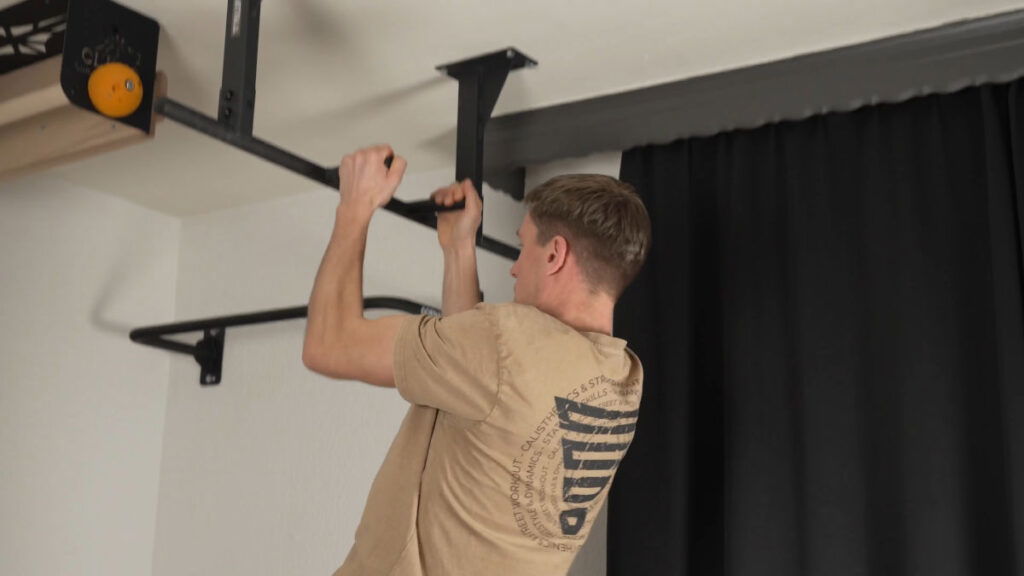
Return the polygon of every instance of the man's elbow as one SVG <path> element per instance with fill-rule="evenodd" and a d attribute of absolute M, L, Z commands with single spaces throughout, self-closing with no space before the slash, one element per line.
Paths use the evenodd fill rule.
<path fill-rule="evenodd" d="M 322 357 L 320 353 L 307 342 L 304 346 L 302 352 L 302 362 L 305 367 L 311 371 L 319 373 L 322 369 Z"/>
<path fill-rule="evenodd" d="M 336 352 L 341 347 L 330 347 L 312 343 L 308 341 L 304 345 L 302 355 L 302 361 L 305 367 L 311 371 L 326 376 L 334 378 L 342 379 L 347 377 L 346 363 L 344 358 Z"/>

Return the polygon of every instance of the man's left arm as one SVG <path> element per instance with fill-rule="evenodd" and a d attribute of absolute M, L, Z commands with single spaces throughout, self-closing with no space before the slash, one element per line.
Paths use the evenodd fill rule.
<path fill-rule="evenodd" d="M 316 278 L 310 299 L 302 360 L 310 370 L 333 378 L 358 380 L 381 386 L 394 386 L 393 352 L 395 339 L 406 316 L 394 316 L 371 320 L 363 317 L 363 265 L 369 224 L 375 211 L 390 200 L 404 175 L 407 162 L 386 145 L 361 150 L 344 158 L 339 169 L 341 199 L 337 208 L 335 226 Z M 394 157 L 389 169 L 384 162 L 390 156 Z"/>

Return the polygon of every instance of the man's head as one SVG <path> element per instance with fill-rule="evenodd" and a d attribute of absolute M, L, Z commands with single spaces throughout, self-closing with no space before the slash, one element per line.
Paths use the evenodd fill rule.
<path fill-rule="evenodd" d="M 518 233 L 523 246 L 520 257 L 510 271 L 517 280 L 515 301 L 535 305 L 558 278 L 567 262 L 578 269 L 579 275 L 591 293 L 608 295 L 614 302 L 638 273 L 645 259 L 650 243 L 650 221 L 644 205 L 631 186 L 608 176 L 588 174 L 558 176 L 529 191 L 525 199 L 528 212 Z"/>

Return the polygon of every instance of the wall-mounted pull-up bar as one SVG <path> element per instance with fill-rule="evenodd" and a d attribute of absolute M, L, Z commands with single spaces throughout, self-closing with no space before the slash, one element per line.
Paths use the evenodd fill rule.
<path fill-rule="evenodd" d="M 228 0 L 222 83 L 217 119 L 211 118 L 179 102 L 166 98 L 156 101 L 155 108 L 157 113 L 200 132 L 337 190 L 338 186 L 337 167 L 324 167 L 252 136 L 261 0 Z M 483 191 L 483 144 L 484 130 L 509 72 L 527 66 L 533 66 L 537 63 L 512 47 L 497 52 L 440 66 L 439 70 L 459 81 L 456 165 L 456 181 L 471 178 L 477 190 Z M 436 229 L 436 211 L 444 211 L 429 200 L 409 203 L 394 198 L 385 207 L 388 211 Z M 481 226 L 477 243 L 480 248 L 513 260 L 518 258 L 518 249 L 483 235 Z M 456 205 L 447 209 L 461 209 Z"/>
<path fill-rule="evenodd" d="M 200 381 L 201 385 L 212 385 L 220 383 L 221 377 L 224 345 L 227 328 L 241 326 L 306 318 L 308 313 L 308 307 L 302 306 L 245 314 L 188 321 L 136 329 L 130 332 L 130 339 L 134 342 L 192 356 L 201 367 Z M 405 299 L 388 297 L 371 297 L 364 300 L 364 309 L 390 309 L 415 314 L 440 315 L 440 310 Z M 204 336 L 193 345 L 166 338 L 171 335 L 203 331 Z"/>

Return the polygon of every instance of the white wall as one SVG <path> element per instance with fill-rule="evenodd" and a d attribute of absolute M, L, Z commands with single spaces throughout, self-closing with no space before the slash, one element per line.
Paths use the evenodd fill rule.
<path fill-rule="evenodd" d="M 173 316 L 178 248 L 179 221 L 87 189 L 74 187 L 54 178 L 43 176 L 0 183 L 0 508 L 0 574 L 26 576 L 63 574 L 117 576 L 150 574 L 156 517 L 156 502 L 169 362 L 167 354 L 130 343 L 128 329 Z"/>
<path fill-rule="evenodd" d="M 227 575 L 330 574 L 341 563 L 349 548 L 371 483 L 408 405 L 392 390 L 330 380 L 308 372 L 300 363 L 304 321 L 296 321 L 228 330 L 222 384 L 201 389 L 198 368 L 189 357 L 172 360 L 153 574 L 157 576 L 215 574 Z M 178 319 L 185 319 L 305 304 L 333 224 L 337 195 L 325 190 L 311 190 L 308 194 L 184 220 L 178 288 Z M 375 217 L 368 243 L 365 270 L 365 294 L 399 296 L 436 306 L 441 304 L 442 262 L 434 231 L 383 212 Z M 487 233 L 511 243 L 522 216 L 521 207 L 500 194 L 486 193 L 484 222 Z M 480 252 L 481 285 L 489 301 L 511 300 L 510 261 Z M 399 195 L 406 199 L 423 198 L 452 177 L 446 172 L 408 175 Z M 582 554 L 576 574 L 604 574 L 604 534 L 595 534 L 595 545 Z M 617 174 L 618 154 L 575 163 L 579 167 Z"/>

